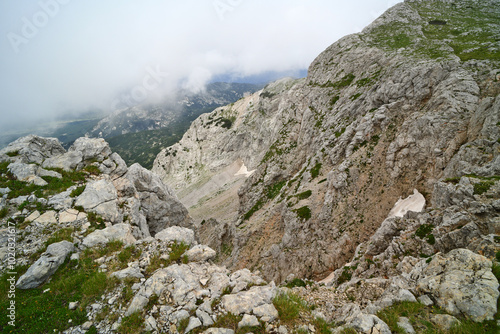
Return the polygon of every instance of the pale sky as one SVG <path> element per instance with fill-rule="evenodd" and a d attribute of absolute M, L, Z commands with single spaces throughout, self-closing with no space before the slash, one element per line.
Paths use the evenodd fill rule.
<path fill-rule="evenodd" d="M 91 106 L 112 110 L 118 96 L 130 95 L 137 100 L 157 98 L 166 94 L 174 87 L 180 85 L 197 90 L 216 76 L 230 75 L 236 78 L 272 71 L 289 71 L 306 69 L 318 54 L 341 37 L 359 31 L 400 0 L 354 0 L 348 1 L 326 0 L 148 0 L 144 1 L 120 0 L 2 0 L 0 6 L 0 129 L 12 122 L 38 118 L 48 119 L 67 110 L 82 110 Z"/>

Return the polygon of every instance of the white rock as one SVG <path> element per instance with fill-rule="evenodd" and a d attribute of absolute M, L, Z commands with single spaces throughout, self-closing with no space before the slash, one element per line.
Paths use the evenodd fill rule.
<path fill-rule="evenodd" d="M 216 252 L 212 249 L 209 247 L 205 245 L 197 245 L 189 249 L 186 253 L 187 258 L 188 256 L 189 261 L 198 262 L 206 261 L 212 259 L 216 256 Z"/>
<path fill-rule="evenodd" d="M 173 226 L 165 229 L 155 234 L 155 238 L 161 241 L 168 242 L 173 242 L 175 241 L 179 242 L 183 242 L 187 245 L 191 245 L 195 244 L 194 231 L 190 229 L 178 226 Z"/>
<path fill-rule="evenodd" d="M 397 324 L 400 327 L 408 334 L 414 334 L 416 333 L 408 318 L 404 317 L 399 317 Z"/>
<path fill-rule="evenodd" d="M 253 314 L 260 318 L 265 317 L 267 317 L 267 321 L 269 322 L 274 320 L 274 319 L 278 318 L 278 312 L 274 306 L 273 304 L 264 304 L 253 308 Z"/>
<path fill-rule="evenodd" d="M 136 241 L 132 234 L 132 228 L 130 224 L 120 223 L 106 228 L 101 230 L 97 230 L 85 237 L 82 243 L 84 246 L 89 248 L 99 244 L 103 245 L 113 240 L 119 240 L 127 244 L 131 244 Z"/>
<path fill-rule="evenodd" d="M 185 332 L 188 333 L 192 330 L 201 326 L 202 326 L 202 324 L 200 320 L 196 317 L 191 317 L 189 321 L 188 325 L 186 328 Z"/>
<path fill-rule="evenodd" d="M 55 224 L 59 221 L 57 219 L 57 215 L 56 211 L 51 210 L 44 213 L 34 220 L 35 223 L 46 224 Z"/>
<path fill-rule="evenodd" d="M 255 316 L 246 314 L 245 313 L 242 319 L 238 324 L 238 328 L 247 327 L 255 327 L 260 326 L 260 324 L 258 320 Z"/>

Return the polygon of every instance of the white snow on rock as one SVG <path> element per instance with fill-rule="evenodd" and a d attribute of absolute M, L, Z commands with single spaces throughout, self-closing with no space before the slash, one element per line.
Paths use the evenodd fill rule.
<path fill-rule="evenodd" d="M 236 176 L 243 175 L 248 178 L 250 176 L 255 172 L 255 170 L 249 171 L 248 170 L 244 162 L 238 171 L 235 175 Z"/>
<path fill-rule="evenodd" d="M 402 217 L 409 211 L 417 212 L 421 212 L 424 208 L 426 202 L 424 196 L 420 193 L 419 193 L 417 189 L 414 189 L 414 194 L 407 197 L 408 198 L 402 199 L 400 198 L 395 204 L 388 216 L 388 218 L 393 217 Z"/>

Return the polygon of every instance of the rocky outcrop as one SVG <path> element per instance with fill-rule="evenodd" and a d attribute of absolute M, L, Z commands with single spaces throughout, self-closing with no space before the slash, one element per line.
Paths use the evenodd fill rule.
<path fill-rule="evenodd" d="M 137 238 L 144 238 L 154 234 L 170 226 L 178 226 L 191 227 L 192 223 L 187 211 L 167 185 L 162 182 L 158 176 L 136 164 L 128 168 L 119 155 L 111 152 L 109 146 L 103 139 L 87 138 L 78 138 L 66 153 L 56 139 L 29 136 L 18 140 L 3 150 L 2 159 L 10 162 L 7 168 L 14 178 L 21 181 L 32 183 L 42 187 L 47 185 L 51 178 L 62 178 L 62 174 L 45 168 L 60 168 L 68 172 L 76 170 L 82 170 L 91 166 L 101 174 L 86 183 L 84 191 L 74 199 L 70 196 L 74 188 L 48 198 L 48 204 L 58 209 L 69 209 L 73 206 L 82 208 L 88 212 L 94 212 L 113 224 L 120 224 L 125 220 L 133 226 L 133 235 Z M 26 198 L 10 199 L 19 205 L 23 203 Z"/>
<path fill-rule="evenodd" d="M 473 59 L 456 47 L 465 41 L 449 32 L 449 39 L 437 37 L 434 14 L 450 17 L 445 28 L 475 34 L 477 27 L 466 24 L 465 17 L 490 12 L 489 3 L 473 3 L 456 12 L 454 2 L 407 1 L 392 8 L 360 33 L 344 37 L 321 53 L 309 67 L 307 78 L 298 80 L 284 79 L 276 82 L 234 104 L 219 108 L 195 120 L 180 142 L 164 150 L 157 156 L 153 168 L 176 192 L 198 223 L 213 218 L 235 232 L 228 244 L 231 251 L 224 264 L 236 267 L 244 264 L 260 268 L 267 278 L 282 281 L 290 274 L 312 278 L 323 278 L 350 260 L 358 245 L 366 242 L 381 225 L 398 199 L 408 197 L 416 188 L 428 204 L 438 200 L 431 195 L 438 181 L 473 174 L 482 177 L 498 176 L 499 101 L 498 72 L 496 57 Z M 235 165 L 252 172 L 244 176 L 237 173 Z M 461 196 L 474 196 L 471 184 Z M 485 23 L 480 29 L 493 32 L 496 28 Z M 390 239 L 398 227 L 394 226 L 385 235 Z M 369 249 L 373 255 L 382 249 Z M 210 244 L 215 250 L 222 245 Z M 473 50 L 470 44 L 462 50 Z"/>
<path fill-rule="evenodd" d="M 38 287 L 46 281 L 49 277 L 53 275 L 64 261 L 68 255 L 75 251 L 75 246 L 70 242 L 66 241 L 62 241 L 57 243 L 54 243 L 48 246 L 47 249 L 41 256 L 28 270 L 28 271 L 19 278 L 16 284 L 16 288 L 21 289 L 30 289 Z"/>
<path fill-rule="evenodd" d="M 486 320 L 492 320 L 497 310 L 496 303 L 499 296 L 499 283 L 491 271 L 491 261 L 482 256 L 465 249 L 455 249 L 444 255 L 438 253 L 423 271 L 421 278 L 417 280 L 416 290 L 420 293 L 426 293 L 430 294 L 435 298 L 437 305 L 441 307 L 448 312 L 455 315 L 465 314 L 473 320 L 479 322 Z"/>
<path fill-rule="evenodd" d="M 35 163 L 40 165 L 45 160 L 53 156 L 63 154 L 65 151 L 60 142 L 55 138 L 45 138 L 34 135 L 29 135 L 31 136 L 22 137 L 11 143 L 5 148 L 0 151 L 0 161 L 8 160 L 21 162 L 27 164 Z"/>

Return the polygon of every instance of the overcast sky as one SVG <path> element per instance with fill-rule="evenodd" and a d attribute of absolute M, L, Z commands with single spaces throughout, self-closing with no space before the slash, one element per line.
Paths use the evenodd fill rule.
<path fill-rule="evenodd" d="M 4 126 L 10 122 L 43 117 L 47 119 L 67 110 L 79 110 L 93 106 L 109 110 L 117 107 L 117 99 L 128 98 L 139 101 L 164 95 L 176 85 L 197 89 L 217 75 L 231 74 L 235 77 L 253 75 L 268 71 L 284 71 L 305 69 L 319 53 L 342 36 L 359 31 L 399 0 L 354 0 L 348 1 L 326 0 L 149 0 L 145 1 L 107 0 L 2 0 L 0 4 L 0 123 Z"/>

